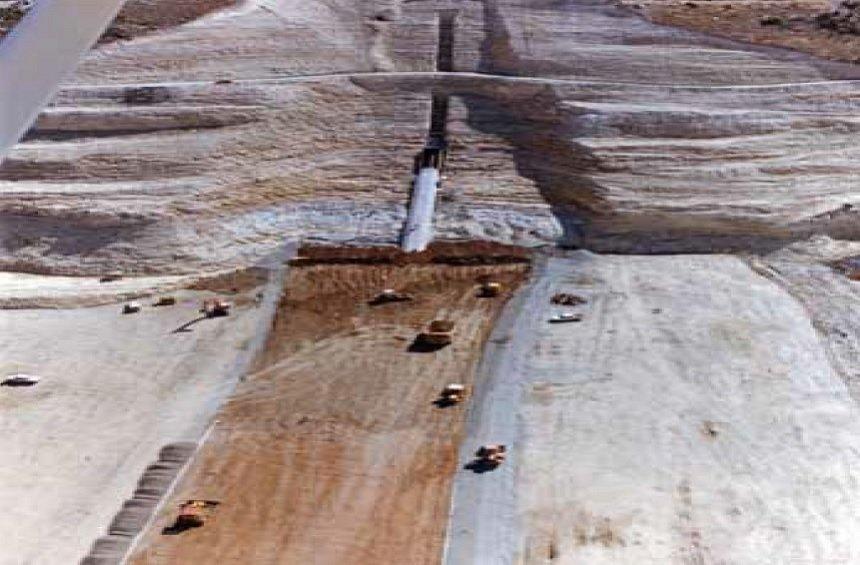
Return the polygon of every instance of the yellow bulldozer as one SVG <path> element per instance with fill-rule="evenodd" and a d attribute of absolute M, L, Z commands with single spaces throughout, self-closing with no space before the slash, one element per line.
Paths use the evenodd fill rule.
<path fill-rule="evenodd" d="M 488 298 L 498 296 L 501 292 L 503 288 L 501 283 L 494 281 L 485 281 L 480 284 L 479 291 L 479 296 Z"/>
<path fill-rule="evenodd" d="M 449 320 L 433 320 L 428 326 L 426 330 L 418 334 L 416 340 L 416 344 L 420 346 L 433 347 L 442 347 L 450 344 L 452 341 L 454 322 Z"/>
<path fill-rule="evenodd" d="M 179 530 L 202 527 L 205 523 L 209 515 L 210 510 L 221 503 L 211 500 L 189 500 L 180 506 L 180 510 L 174 523 L 173 528 Z"/>
<path fill-rule="evenodd" d="M 436 402 L 437 405 L 441 407 L 449 406 L 461 403 L 466 398 L 466 389 L 465 385 L 458 383 L 452 383 L 445 386 L 440 393 L 439 397 Z"/>

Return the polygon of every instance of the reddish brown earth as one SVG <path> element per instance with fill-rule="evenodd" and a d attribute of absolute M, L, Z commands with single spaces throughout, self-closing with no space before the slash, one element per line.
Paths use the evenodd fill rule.
<path fill-rule="evenodd" d="M 216 10 L 233 6 L 238 4 L 238 0 L 130 0 L 124 6 L 112 24 L 105 32 L 100 41 L 107 42 L 123 39 L 129 39 L 163 29 L 177 26 L 190 22 Z M 0 37 L 13 27 L 23 16 L 25 12 L 18 8 L 0 9 Z"/>
<path fill-rule="evenodd" d="M 265 350 L 257 365 L 219 414 L 217 425 L 174 495 L 131 559 L 134 564 L 215 563 L 343 563 L 377 565 L 381 563 L 437 564 L 440 559 L 466 404 L 440 409 L 432 403 L 443 386 L 451 381 L 471 384 L 483 343 L 503 304 L 529 271 L 527 263 L 481 266 L 362 264 L 319 264 L 293 267 Z M 170 536 L 161 532 L 173 522 L 179 503 L 194 497 L 221 501 L 206 526 Z M 454 344 L 434 352 L 409 352 L 414 335 L 434 317 L 456 320 Z M 366 302 L 385 287 L 409 292 L 416 298 L 411 302 L 371 306 Z M 488 275 L 504 283 L 505 293 L 496 299 L 476 297 L 476 280 Z M 303 250 L 304 257 L 318 252 Z"/>
<path fill-rule="evenodd" d="M 794 49 L 824 58 L 853 62 L 860 59 L 860 35 L 839 33 L 820 27 L 814 20 L 815 16 L 832 10 L 828 0 L 781 0 L 769 1 L 747 0 L 654 0 L 650 1 L 624 0 L 624 4 L 633 7 L 647 19 L 658 24 L 677 26 L 704 32 L 709 34 L 756 44 Z M 778 18 L 779 23 L 762 26 L 762 19 L 769 17 Z"/>
<path fill-rule="evenodd" d="M 199 18 L 213 11 L 238 4 L 238 0 L 132 0 L 125 5 L 115 20 L 102 37 L 101 41 L 106 42 L 121 39 L 128 39 L 162 29 L 181 25 Z"/>

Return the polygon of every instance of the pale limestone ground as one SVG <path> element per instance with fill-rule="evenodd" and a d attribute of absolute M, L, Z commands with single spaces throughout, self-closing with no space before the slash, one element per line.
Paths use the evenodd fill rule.
<path fill-rule="evenodd" d="M 0 528 L 4 532 L 0 552 L 2 565 L 75 563 L 82 558 L 132 492 L 145 467 L 156 460 L 159 449 L 168 442 L 197 440 L 212 414 L 235 382 L 237 363 L 258 329 L 262 309 L 242 308 L 234 317 L 200 322 L 188 333 L 171 333 L 175 329 L 198 316 L 199 296 L 189 296 L 175 307 L 147 308 L 138 315 L 122 316 L 119 304 L 68 310 L 0 310 L 0 368 L 5 374 L 21 371 L 38 375 L 44 379 L 33 388 L 0 388 Z"/>
<path fill-rule="evenodd" d="M 479 563 L 483 554 L 495 558 L 494 563 L 563 563 L 803 563 L 854 563 L 860 556 L 856 535 L 860 516 L 852 502 L 860 493 L 860 451 L 858 407 L 829 358 L 829 347 L 815 328 L 820 321 L 780 286 L 753 271 L 744 260 L 727 256 L 612 257 L 578 254 L 569 259 L 552 259 L 509 329 L 510 342 L 502 356 L 506 359 L 477 412 L 481 415 L 463 449 L 464 459 L 482 441 L 511 441 L 513 454 L 510 468 L 480 476 L 463 471 L 455 495 L 448 563 Z M 582 323 L 552 326 L 544 321 L 556 310 L 547 299 L 556 291 L 576 292 L 588 298 Z"/>

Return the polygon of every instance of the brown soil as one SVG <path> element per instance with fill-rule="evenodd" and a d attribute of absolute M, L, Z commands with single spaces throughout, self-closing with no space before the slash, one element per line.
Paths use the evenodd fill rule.
<path fill-rule="evenodd" d="M 123 39 L 130 39 L 156 31 L 188 23 L 216 10 L 236 5 L 239 0 L 130 0 L 124 6 L 114 21 L 101 37 L 100 42 L 105 43 Z M 24 11 L 17 8 L 0 9 L 0 38 L 24 16 Z"/>
<path fill-rule="evenodd" d="M 486 241 L 478 241 L 452 242 L 433 242 L 426 251 L 418 253 L 406 253 L 398 247 L 385 246 L 356 248 L 325 246 L 310 246 L 303 248 L 300 254 L 292 261 L 292 265 L 343 264 L 395 264 L 399 265 L 414 264 L 483 265 L 530 262 L 530 250 L 521 247 Z"/>
<path fill-rule="evenodd" d="M 466 404 L 441 409 L 432 404 L 442 386 L 452 381 L 471 384 L 483 343 L 503 303 L 528 272 L 526 263 L 488 266 L 361 264 L 322 264 L 293 267 L 263 356 L 220 414 L 215 429 L 164 512 L 145 537 L 131 562 L 136 564 L 211 563 L 339 563 L 362 564 L 399 563 L 420 564 L 439 563 Z M 193 497 L 221 501 L 207 525 L 174 535 L 161 534 L 174 520 L 178 504 Z M 434 352 L 409 352 L 414 335 L 434 317 L 456 320 L 454 344 Z M 380 289 L 388 287 L 412 293 L 414 301 L 374 306 L 367 303 Z M 504 282 L 505 293 L 497 298 L 477 298 L 475 281 L 487 275 Z"/>
<path fill-rule="evenodd" d="M 769 1 L 747 0 L 738 1 L 728 0 L 623 0 L 625 5 L 634 7 L 648 19 L 656 23 L 693 29 L 714 35 L 756 44 L 794 49 L 828 59 L 854 62 L 860 58 L 860 35 L 844 34 L 821 28 L 815 21 L 815 17 L 832 9 L 829 0 L 781 0 Z M 778 18 L 773 25 L 762 25 L 762 18 Z"/>
<path fill-rule="evenodd" d="M 269 272 L 261 268 L 247 268 L 199 280 L 187 288 L 194 290 L 207 291 L 216 292 L 222 294 L 236 294 L 246 292 L 261 287 L 268 280 Z"/>
<path fill-rule="evenodd" d="M 129 39 L 155 31 L 184 24 L 199 18 L 213 11 L 238 4 L 238 0 L 132 0 L 126 3 L 112 24 L 101 38 L 100 42 L 109 42 L 121 39 Z"/>

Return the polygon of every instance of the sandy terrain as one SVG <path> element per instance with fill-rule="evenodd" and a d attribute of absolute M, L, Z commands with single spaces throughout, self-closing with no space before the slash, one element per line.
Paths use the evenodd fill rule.
<path fill-rule="evenodd" d="M 138 315 L 122 316 L 120 304 L 68 310 L 0 310 L 0 369 L 3 375 L 21 371 L 44 377 L 34 388 L 0 388 L 0 447 L 5 463 L 0 473 L 0 526 L 4 533 L 0 561 L 4 565 L 74 563 L 81 559 L 98 536 L 102 535 L 125 499 L 130 496 L 144 468 L 155 460 L 162 446 L 179 441 L 196 441 L 246 365 L 256 336 L 268 323 L 267 309 L 254 306 L 253 291 L 246 300 L 237 294 L 238 311 L 230 318 L 200 322 L 177 334 L 175 330 L 198 317 L 199 300 L 212 293 L 184 290 L 176 307 L 146 308 Z M 50 281 L 48 277 L 18 277 L 18 283 L 29 285 L 29 298 L 53 292 L 69 298 L 69 281 Z M 109 283 L 131 288 L 132 281 Z M 86 299 L 86 284 L 80 285 Z"/>
<path fill-rule="evenodd" d="M 286 294 L 262 358 L 219 415 L 215 430 L 164 512 L 142 543 L 132 563 L 216 562 L 221 563 L 437 563 L 440 556 L 465 405 L 441 409 L 431 404 L 440 389 L 449 382 L 472 383 L 474 367 L 485 336 L 505 298 L 476 298 L 475 277 L 491 272 L 509 288 L 523 278 L 527 265 L 484 267 L 324 265 L 292 268 Z M 164 536 L 160 531 L 174 520 L 176 504 L 193 496 L 221 500 L 212 521 L 202 529 Z M 413 335 L 428 321 L 441 316 L 457 320 L 455 344 L 435 352 L 408 352 Z M 365 301 L 386 285 L 416 294 L 415 302 L 370 307 Z"/>
<path fill-rule="evenodd" d="M 511 327 L 497 387 L 482 399 L 482 421 L 471 425 L 462 458 L 466 459 L 470 445 L 505 435 L 515 438 L 511 470 L 483 476 L 459 475 L 447 563 L 477 563 L 503 549 L 497 563 L 792 563 L 850 563 L 860 558 L 860 550 L 854 540 L 860 517 L 848 501 L 858 497 L 858 408 L 837 371 L 808 311 L 788 293 L 737 258 L 724 256 L 610 257 L 576 254 L 572 258 L 550 260 Z M 547 298 L 555 291 L 575 292 L 588 298 L 582 323 L 552 326 L 543 322 L 553 310 Z"/>

